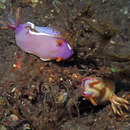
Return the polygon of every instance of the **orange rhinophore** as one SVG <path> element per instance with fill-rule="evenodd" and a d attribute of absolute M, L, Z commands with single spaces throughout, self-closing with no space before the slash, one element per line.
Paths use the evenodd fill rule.
<path fill-rule="evenodd" d="M 57 45 L 62 45 L 62 41 L 58 40 L 55 41 L 59 44 Z"/>

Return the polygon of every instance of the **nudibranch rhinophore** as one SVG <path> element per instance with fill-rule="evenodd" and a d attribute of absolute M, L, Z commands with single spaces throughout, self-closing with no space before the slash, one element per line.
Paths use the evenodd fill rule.
<path fill-rule="evenodd" d="M 72 50 L 70 46 L 67 42 L 61 35 L 61 33 L 50 27 L 43 27 L 35 26 L 33 23 L 29 22 L 28 22 L 24 24 L 20 24 L 19 21 L 20 8 L 18 8 L 16 14 L 16 21 L 14 22 L 12 18 L 11 18 L 9 13 L 8 17 L 8 21 L 6 23 L 2 22 L 3 26 L 2 28 L 11 28 L 13 29 L 15 33 L 16 43 L 23 51 L 33 54 L 39 57 L 40 57 L 41 60 L 45 61 L 57 59 L 55 60 L 58 61 L 58 62 L 62 60 L 68 59 L 72 54 Z"/>
<path fill-rule="evenodd" d="M 120 116 L 124 115 L 123 111 L 122 111 L 121 107 L 123 107 L 127 110 L 128 110 L 128 106 L 126 106 L 130 103 L 128 101 L 124 99 L 119 97 L 114 93 L 115 89 L 115 84 L 111 81 L 107 79 L 104 79 L 100 77 L 92 76 L 87 76 L 89 77 L 85 77 L 82 81 L 81 89 L 81 93 L 84 98 L 89 99 L 91 103 L 95 106 L 98 104 L 100 104 L 107 101 L 110 101 L 112 109 L 115 115 L 116 114 Z"/>

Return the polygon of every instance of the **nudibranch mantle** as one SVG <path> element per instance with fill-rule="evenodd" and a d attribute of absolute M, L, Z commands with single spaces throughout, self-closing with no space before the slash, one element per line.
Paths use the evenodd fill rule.
<path fill-rule="evenodd" d="M 69 44 L 67 42 L 61 35 L 61 33 L 54 29 L 50 27 L 43 27 L 35 26 L 33 23 L 29 22 L 28 22 L 24 24 L 19 24 L 19 9 L 18 7 L 16 14 L 16 22 L 14 22 L 11 18 L 9 14 L 8 16 L 8 20 L 6 24 L 4 23 L 3 25 L 13 29 L 15 33 L 16 43 L 22 50 L 28 53 L 34 54 L 35 55 L 39 57 L 44 61 L 52 60 L 56 59 L 58 61 L 64 60 L 69 58 L 72 54 L 73 53 L 71 48 Z"/>
<path fill-rule="evenodd" d="M 60 33 L 48 27 L 40 27 L 36 26 L 32 23 L 31 22 L 27 22 L 27 23 L 18 26 L 15 31 L 16 33 L 16 43 L 20 48 L 26 52 L 31 53 L 39 57 L 43 60 L 45 61 L 59 58 L 64 59 L 65 59 L 69 58 L 72 54 L 72 50 L 70 46 L 65 40 L 60 37 Z M 57 40 L 61 41 L 62 43 L 60 46 L 57 42 Z"/>

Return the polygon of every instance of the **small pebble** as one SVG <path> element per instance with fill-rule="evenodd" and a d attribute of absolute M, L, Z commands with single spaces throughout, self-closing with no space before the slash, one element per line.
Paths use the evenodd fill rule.
<path fill-rule="evenodd" d="M 16 88 L 13 88 L 11 91 L 12 93 L 16 91 Z"/>
<path fill-rule="evenodd" d="M 30 130 L 31 128 L 30 129 L 30 124 L 24 124 L 23 129 L 26 130 Z"/>
<path fill-rule="evenodd" d="M 0 130 L 7 130 L 7 128 L 5 126 L 1 125 L 0 126 Z"/>
<path fill-rule="evenodd" d="M 17 116 L 15 114 L 11 114 L 10 116 L 11 120 L 15 121 L 19 120 Z"/>
<path fill-rule="evenodd" d="M 127 15 L 128 13 L 128 8 L 125 8 L 124 11 L 124 15 Z"/>
<path fill-rule="evenodd" d="M 107 2 L 107 0 L 102 0 L 102 4 L 103 3 Z"/>

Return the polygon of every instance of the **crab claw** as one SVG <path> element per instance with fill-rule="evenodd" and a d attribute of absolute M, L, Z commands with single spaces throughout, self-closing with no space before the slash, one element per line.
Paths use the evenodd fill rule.
<path fill-rule="evenodd" d="M 128 110 L 128 106 L 126 106 L 130 103 L 128 101 L 115 95 L 114 93 L 110 98 L 109 101 L 110 99 L 112 109 L 115 115 L 116 114 L 120 116 L 126 115 L 125 114 L 122 110 L 122 108 L 126 108 L 124 109 Z"/>

